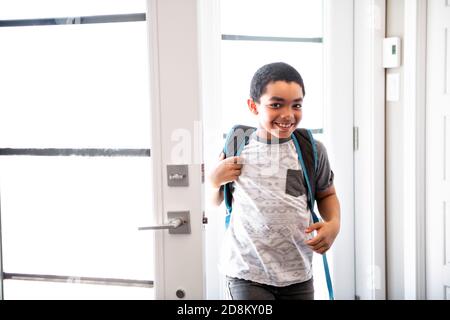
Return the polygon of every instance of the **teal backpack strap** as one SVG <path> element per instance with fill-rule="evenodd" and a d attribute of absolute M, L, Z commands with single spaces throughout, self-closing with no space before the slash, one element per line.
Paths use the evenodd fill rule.
<path fill-rule="evenodd" d="M 237 125 L 232 127 L 232 128 L 227 135 L 223 151 L 225 158 L 236 156 L 240 155 L 245 145 L 248 144 L 250 136 L 257 128 L 241 125 Z M 228 183 L 224 185 L 224 200 L 226 208 L 225 227 L 228 228 L 231 219 L 232 205 L 232 201 L 233 183 Z"/>
<path fill-rule="evenodd" d="M 306 166 L 302 154 L 302 149 L 299 142 L 300 135 L 300 131 L 297 131 L 292 134 L 292 139 L 294 143 L 297 153 L 299 162 L 302 168 L 304 174 L 307 187 L 308 191 L 308 206 L 310 210 L 314 224 L 320 221 L 318 217 L 314 212 L 315 192 L 312 190 L 315 190 L 315 180 L 309 180 L 313 178 L 308 175 L 308 170 L 311 175 L 311 169 Z M 330 300 L 334 300 L 334 295 L 330 273 L 327 258 L 325 252 L 322 256 L 324 268 L 328 291 L 329 297 Z M 316 145 L 314 139 L 310 130 L 306 130 L 309 142 L 311 145 L 313 153 L 314 173 L 317 169 L 318 160 L 317 154 L 317 150 Z"/>
<path fill-rule="evenodd" d="M 309 130 L 306 130 L 312 146 L 313 151 L 314 167 L 315 172 L 317 172 L 318 166 L 318 159 L 317 148 L 316 143 L 313 137 L 311 130 L 307 129 Z"/>

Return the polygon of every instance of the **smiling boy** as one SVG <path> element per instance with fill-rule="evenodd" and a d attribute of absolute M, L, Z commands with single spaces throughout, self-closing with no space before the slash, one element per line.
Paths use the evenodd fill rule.
<path fill-rule="evenodd" d="M 226 183 L 233 182 L 233 213 L 229 227 L 225 234 L 221 254 L 220 269 L 227 278 L 227 285 L 231 299 L 314 299 L 314 289 L 312 275 L 312 259 L 313 251 L 323 254 L 331 247 L 340 229 L 340 207 L 333 183 L 334 176 L 329 163 L 325 147 L 319 141 L 315 141 L 318 163 L 315 175 L 315 197 L 319 211 L 323 221 L 313 224 L 307 201 L 307 189 L 292 136 L 302 118 L 302 108 L 305 91 L 303 80 L 299 73 L 290 65 L 281 62 L 265 65 L 257 70 L 251 82 L 250 97 L 247 102 L 249 110 L 258 119 L 258 128 L 251 136 L 239 157 L 224 158 L 222 154 L 217 165 L 210 173 L 209 180 L 213 192 L 215 205 L 220 205 L 224 198 L 223 187 Z M 318 234 L 312 237 L 314 229 Z"/>

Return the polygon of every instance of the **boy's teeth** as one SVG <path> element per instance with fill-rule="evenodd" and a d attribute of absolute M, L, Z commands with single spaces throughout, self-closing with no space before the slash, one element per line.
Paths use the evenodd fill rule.
<path fill-rule="evenodd" d="M 291 126 L 291 124 L 287 124 L 275 123 L 279 126 L 285 128 L 287 128 Z"/>

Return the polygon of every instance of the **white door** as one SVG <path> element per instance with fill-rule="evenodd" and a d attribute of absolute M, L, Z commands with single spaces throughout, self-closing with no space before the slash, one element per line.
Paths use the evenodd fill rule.
<path fill-rule="evenodd" d="M 257 125 L 246 106 L 251 78 L 255 71 L 264 64 L 279 61 L 287 62 L 297 68 L 305 81 L 306 95 L 301 127 L 312 128 L 317 138 L 325 143 L 336 177 L 335 181 L 342 208 L 342 226 L 341 233 L 332 250 L 328 253 L 335 290 L 335 296 L 339 299 L 353 299 L 355 294 L 354 277 L 353 190 L 353 52 L 353 1 L 320 1 L 296 0 L 266 1 L 204 0 L 203 25 L 213 26 L 204 35 L 207 39 L 203 54 L 204 72 L 204 93 L 206 101 L 204 110 L 205 152 L 206 167 L 216 161 L 224 142 L 224 135 L 235 124 Z M 224 230 L 224 209 L 207 208 L 209 221 L 206 234 L 208 298 L 222 298 L 224 291 L 221 286 L 221 278 L 217 271 L 218 250 Z M 316 255 L 314 268 L 316 299 L 328 299 L 323 273 L 322 259 Z"/>
<path fill-rule="evenodd" d="M 184 0 L 62 1 L 45 0 L 2 1 L 0 5 L 0 40 L 2 47 L 0 54 L 0 160 L 0 299 L 203 299 L 201 158 L 193 155 L 201 155 L 199 120 L 199 103 L 196 0 Z M 139 227 L 166 224 L 170 217 L 168 211 L 173 215 L 189 212 L 190 230 L 185 234 L 172 234 L 168 230 L 138 231 Z M 187 165 L 187 171 L 170 175 L 178 186 L 188 180 L 189 186 L 169 187 L 167 167 L 171 164 Z"/>
<path fill-rule="evenodd" d="M 446 0 L 428 0 L 427 63 L 427 123 L 426 190 L 426 242 L 427 246 L 426 265 L 427 299 L 450 299 L 450 1 Z"/>

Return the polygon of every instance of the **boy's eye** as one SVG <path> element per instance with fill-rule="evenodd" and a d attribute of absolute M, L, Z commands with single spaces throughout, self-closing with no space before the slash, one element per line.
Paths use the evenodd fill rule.
<path fill-rule="evenodd" d="M 274 103 L 269 105 L 271 106 L 269 107 L 274 108 L 280 108 L 282 105 L 279 103 Z"/>
<path fill-rule="evenodd" d="M 301 109 L 302 107 L 302 105 L 300 104 L 297 104 L 293 105 L 293 108 L 297 109 Z"/>

